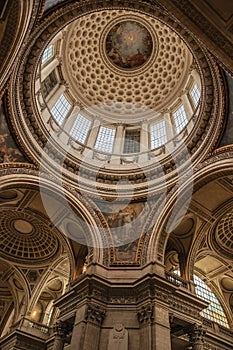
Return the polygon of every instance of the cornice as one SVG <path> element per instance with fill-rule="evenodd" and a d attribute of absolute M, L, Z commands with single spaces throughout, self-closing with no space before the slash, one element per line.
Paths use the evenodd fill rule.
<path fill-rule="evenodd" d="M 62 10 L 58 9 L 40 23 L 30 37 L 30 46 L 22 49 L 20 63 L 12 78 L 12 88 L 8 95 L 8 111 L 11 123 L 18 142 L 25 151 L 34 164 L 39 164 L 43 149 L 48 141 L 49 135 L 45 133 L 39 122 L 40 117 L 35 106 L 35 97 L 33 91 L 36 73 L 35 68 L 39 62 L 41 54 L 49 38 L 57 33 L 59 29 L 80 15 L 105 8 L 125 8 L 146 13 L 163 21 L 180 35 L 192 52 L 197 62 L 203 84 L 203 92 L 204 97 L 201 107 L 200 116 L 193 130 L 187 139 L 188 156 L 195 165 L 205 153 L 213 150 L 216 146 L 222 129 L 225 110 L 224 91 L 223 83 L 216 64 L 205 49 L 201 49 L 191 33 L 184 27 L 159 7 L 151 6 L 147 3 L 140 1 L 136 3 L 117 0 L 110 5 L 108 1 L 81 2 L 77 4 L 67 4 Z M 96 175 L 95 167 L 81 163 L 85 170 L 83 174 L 86 178 L 80 183 L 84 191 L 88 190 L 92 195 L 96 196 L 91 179 L 95 179 L 102 194 L 112 198 L 113 190 L 109 184 L 113 181 L 117 182 L 124 178 L 136 185 L 135 198 L 143 199 L 148 188 L 145 184 L 145 177 L 151 186 L 152 193 L 157 188 L 155 184 L 158 177 L 154 165 L 145 167 L 143 175 L 136 169 L 132 172 L 125 171 L 122 175 L 110 170 L 98 169 L 98 175 Z M 48 149 L 48 163 L 50 163 L 50 171 L 56 173 L 56 167 L 62 165 L 67 182 L 72 183 L 73 187 L 78 185 L 75 179 L 80 167 L 80 162 L 69 157 L 65 157 L 57 145 L 50 143 Z M 173 154 L 177 164 L 169 157 L 163 160 L 161 166 L 170 185 L 176 181 L 176 166 L 185 166 L 184 158 L 179 147 Z M 56 160 L 49 160 L 50 154 L 56 154 Z M 88 178 L 88 188 L 86 183 Z"/>

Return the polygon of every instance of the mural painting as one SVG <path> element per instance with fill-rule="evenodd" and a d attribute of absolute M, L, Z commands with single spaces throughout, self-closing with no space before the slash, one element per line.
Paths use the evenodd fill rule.
<path fill-rule="evenodd" d="M 138 23 L 134 21 L 125 21 L 115 25 L 110 31 L 107 36 L 106 41 L 106 49 L 107 55 L 111 62 L 115 65 L 121 68 L 132 69 L 138 68 L 144 64 L 149 58 L 152 52 L 153 45 L 151 35 L 145 27 Z"/>
<path fill-rule="evenodd" d="M 26 161 L 24 157 L 17 147 L 11 135 L 9 130 L 4 112 L 1 101 L 0 103 L 0 163 L 15 162 L 24 162 Z"/>
<path fill-rule="evenodd" d="M 111 206 L 108 209 L 108 213 L 104 213 L 112 234 L 114 240 L 116 256 L 116 261 L 135 262 L 138 242 L 144 224 L 148 215 L 149 209 L 149 205 L 146 203 L 130 203 L 126 205 L 118 204 L 109 205 Z"/>

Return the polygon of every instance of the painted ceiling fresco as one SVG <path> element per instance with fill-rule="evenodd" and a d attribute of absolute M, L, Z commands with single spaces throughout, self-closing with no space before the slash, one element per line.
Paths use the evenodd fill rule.
<path fill-rule="evenodd" d="M 151 36 L 149 32 L 145 27 L 138 23 L 134 21 L 125 21 L 116 24 L 109 32 L 106 39 L 106 49 L 107 55 L 111 62 L 117 66 L 121 68 L 134 69 L 139 67 L 143 65 L 149 58 L 152 52 L 153 45 Z"/>

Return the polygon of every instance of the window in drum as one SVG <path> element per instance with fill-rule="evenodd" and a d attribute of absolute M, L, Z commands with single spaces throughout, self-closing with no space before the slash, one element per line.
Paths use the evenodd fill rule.
<path fill-rule="evenodd" d="M 140 152 L 140 130 L 136 129 L 131 130 L 129 129 L 125 131 L 124 148 L 123 153 L 129 154 L 130 153 L 136 153 Z"/>
<path fill-rule="evenodd" d="M 57 84 L 58 82 L 56 76 L 55 71 L 52 71 L 45 79 L 41 84 L 42 93 L 45 98 L 47 97 L 52 90 Z"/>
<path fill-rule="evenodd" d="M 219 301 L 215 295 L 211 290 L 206 284 L 205 282 L 195 275 L 194 274 L 194 279 L 196 295 L 202 299 L 208 302 L 209 302 L 209 306 L 201 312 L 201 315 L 206 318 L 219 324 L 228 328 L 229 328 L 229 325 L 224 311 Z"/>
<path fill-rule="evenodd" d="M 111 153 L 113 149 L 114 140 L 115 136 L 115 129 L 101 126 L 97 137 L 95 145 L 95 149 L 101 151 Z"/>
<path fill-rule="evenodd" d="M 164 120 L 157 123 L 151 125 L 150 128 L 151 150 L 156 148 L 159 147 L 167 142 L 166 128 L 166 124 Z"/>
<path fill-rule="evenodd" d="M 181 105 L 181 107 L 174 112 L 173 116 L 176 128 L 177 133 L 178 133 L 187 125 L 188 121 L 186 113 L 183 105 Z"/>
<path fill-rule="evenodd" d="M 194 84 L 194 85 L 190 93 L 195 109 L 198 106 L 201 94 L 200 91 L 199 86 L 198 88 L 197 84 Z"/>
<path fill-rule="evenodd" d="M 63 94 L 62 94 L 51 109 L 51 113 L 58 125 L 61 126 L 71 107 L 71 105 Z"/>
<path fill-rule="evenodd" d="M 72 127 L 70 132 L 70 136 L 76 140 L 84 144 L 85 142 L 89 131 L 92 123 L 91 121 L 80 114 L 79 113 Z"/>
<path fill-rule="evenodd" d="M 49 60 L 53 55 L 53 46 L 52 44 L 48 46 L 44 51 L 42 57 L 42 64 L 43 64 Z"/>

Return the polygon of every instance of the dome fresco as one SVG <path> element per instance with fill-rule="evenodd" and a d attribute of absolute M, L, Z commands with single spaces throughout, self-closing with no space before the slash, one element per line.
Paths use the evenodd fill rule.
<path fill-rule="evenodd" d="M 155 175 L 153 180 L 149 172 L 156 168 L 158 174 L 166 172 L 173 182 L 172 174 L 175 169 L 171 155 L 173 152 L 180 163 L 180 158 L 188 160 L 192 154 L 196 159 L 203 148 L 208 151 L 204 144 L 210 135 L 206 127 L 211 114 L 212 100 L 220 98 L 221 88 L 214 95 L 211 83 L 215 78 L 210 68 L 211 63 L 206 57 L 193 36 L 188 34 L 183 40 L 181 28 L 172 29 L 177 25 L 172 18 L 166 17 L 166 21 L 156 14 L 136 11 L 125 8 L 104 8 L 80 13 L 73 8 L 69 15 L 71 19 L 67 22 L 61 21 L 59 25 L 51 25 L 41 33 L 32 45 L 33 58 L 28 59 L 27 68 L 32 78 L 24 84 L 23 99 L 19 99 L 25 106 L 28 127 L 22 130 L 26 134 L 23 141 L 34 140 L 33 154 L 41 163 L 41 155 L 45 156 L 44 161 L 55 168 L 61 164 L 72 181 L 78 171 L 84 179 L 85 187 L 93 179 L 93 187 L 97 175 L 99 183 L 103 183 L 105 176 L 110 177 L 109 168 L 117 180 L 120 166 L 124 172 L 134 169 L 134 180 L 143 186 L 144 178 L 152 179 L 153 186 L 163 177 Z M 108 55 L 115 50 L 121 53 L 121 64 L 114 63 Z M 145 166 L 147 175 L 142 175 L 140 165 Z M 133 62 L 131 58 L 140 53 L 138 62 Z M 219 115 L 216 122 L 221 124 L 221 115 Z M 126 39 L 134 43 L 130 46 L 126 43 Z M 84 171 L 78 170 L 81 163 Z M 160 161 L 168 164 L 161 166 Z M 209 149 L 213 141 L 208 142 Z M 42 50 L 38 56 L 39 46 Z M 223 112 L 219 108 L 218 115 Z M 217 133 L 217 127 L 212 132 Z"/>
<path fill-rule="evenodd" d="M 153 45 L 151 35 L 145 27 L 138 23 L 134 21 L 124 21 L 117 24 L 111 29 L 107 35 L 106 40 L 106 53 L 112 63 L 116 65 L 121 68 L 132 69 L 137 68 L 141 66 L 147 61 L 151 54 Z"/>
<path fill-rule="evenodd" d="M 232 120 L 231 79 L 225 76 L 232 72 L 233 38 L 229 36 L 233 14 L 225 4 L 228 0 L 221 1 L 222 20 L 214 10 L 216 0 L 140 0 L 136 1 L 118 0 L 48 0 L 10 1 L 6 0 L 0 13 L 0 42 L 3 53 L 0 80 L 0 180 L 0 348 L 6 350 L 15 347 L 26 350 L 75 349 L 95 350 L 118 349 L 137 350 L 150 348 L 155 350 L 216 349 L 232 350 L 233 304 L 233 268 L 232 264 L 233 236 L 233 146 L 226 134 Z"/>
<path fill-rule="evenodd" d="M 132 122 L 138 122 L 145 118 L 150 118 L 176 101 L 179 93 L 186 85 L 192 62 L 192 55 L 186 44 L 181 40 L 179 36 L 166 25 L 153 17 L 142 14 L 135 16 L 134 11 L 122 10 L 106 10 L 84 15 L 65 28 L 63 35 L 65 40 L 61 42 L 62 73 L 67 86 L 75 101 L 82 104 L 86 108 L 91 107 L 102 117 L 117 122 L 132 118 Z"/>

